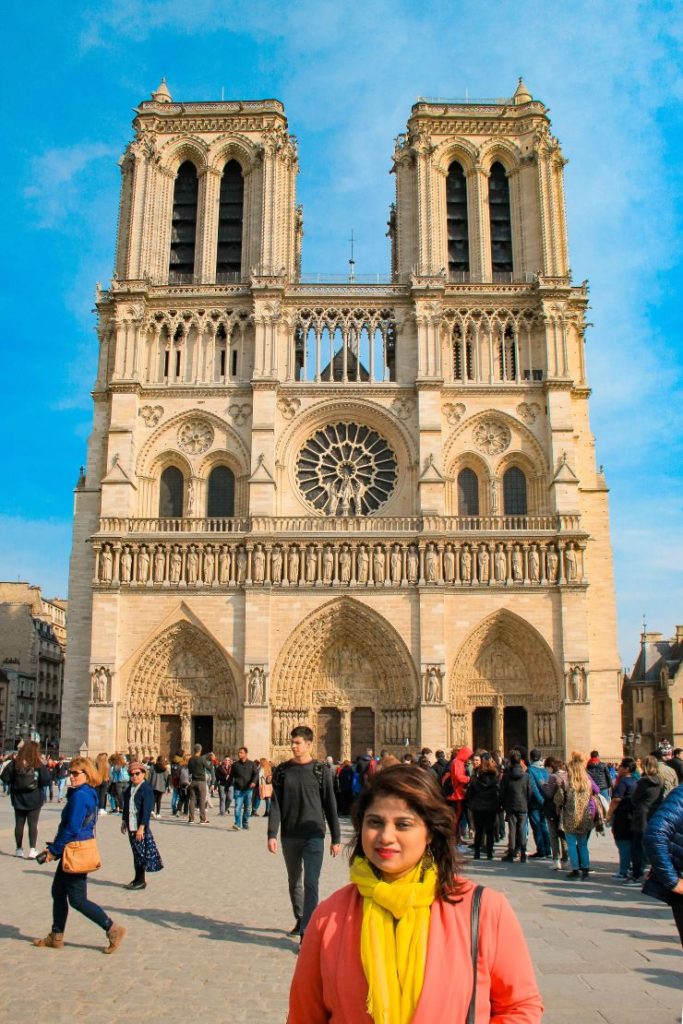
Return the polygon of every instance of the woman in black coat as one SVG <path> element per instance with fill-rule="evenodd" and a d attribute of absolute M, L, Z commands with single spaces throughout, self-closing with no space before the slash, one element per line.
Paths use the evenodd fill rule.
<path fill-rule="evenodd" d="M 150 820 L 154 806 L 154 793 L 152 787 L 146 780 L 146 768 L 141 762 L 134 762 L 129 766 L 130 784 L 124 793 L 121 832 L 128 835 L 133 857 L 135 874 L 134 879 L 125 887 L 130 890 L 146 889 L 146 871 L 154 872 L 162 869 L 163 865 L 155 842 L 149 827 Z"/>
<path fill-rule="evenodd" d="M 645 859 L 643 843 L 643 836 L 647 829 L 649 819 L 659 806 L 662 800 L 663 786 L 657 770 L 657 759 L 653 756 L 647 756 L 643 764 L 643 774 L 637 783 L 631 797 L 633 811 L 631 825 L 632 853 L 633 884 L 641 885 Z"/>
<path fill-rule="evenodd" d="M 49 787 L 51 782 L 50 771 L 41 759 L 40 748 L 36 742 L 28 740 L 23 743 L 14 760 L 7 763 L 2 773 L 2 779 L 9 787 L 10 796 L 15 815 L 15 831 L 16 857 L 23 857 L 23 840 L 25 825 L 28 824 L 30 850 L 28 855 L 30 859 L 36 859 L 37 852 L 38 821 L 41 809 L 45 801 L 45 787 Z"/>
<path fill-rule="evenodd" d="M 466 807 L 472 814 L 474 826 L 474 859 L 480 859 L 482 846 L 485 845 L 487 859 L 493 859 L 494 838 L 497 813 L 500 805 L 500 792 L 497 765 L 488 755 L 482 754 L 480 766 L 470 780 L 466 796 Z"/>

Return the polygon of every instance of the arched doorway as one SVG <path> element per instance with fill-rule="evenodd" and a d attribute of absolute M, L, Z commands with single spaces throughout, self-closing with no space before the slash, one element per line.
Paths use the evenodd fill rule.
<path fill-rule="evenodd" d="M 230 665 L 216 644 L 202 631 L 185 621 L 172 626 L 157 637 L 142 654 L 132 672 L 128 689 L 126 745 L 129 752 L 138 757 L 173 756 L 179 748 L 189 752 L 193 743 L 200 742 L 206 752 L 210 749 L 221 755 L 233 751 L 236 743 L 237 711 L 237 689 Z"/>
<path fill-rule="evenodd" d="M 374 611 L 349 598 L 341 598 L 318 609 L 293 632 L 284 646 L 274 669 L 272 695 L 272 754 L 274 758 L 287 756 L 290 730 L 297 724 L 309 724 L 316 731 L 316 755 L 350 758 L 364 752 L 367 747 L 397 749 L 408 739 L 411 746 L 418 744 L 419 683 L 413 662 L 403 641 L 392 625 Z"/>
<path fill-rule="evenodd" d="M 561 682 L 558 667 L 550 649 L 540 634 L 519 616 L 507 611 L 500 611 L 486 619 L 476 627 L 462 645 L 453 667 L 450 686 L 450 740 L 453 745 L 469 744 L 473 747 L 506 751 L 512 746 L 539 747 L 547 754 L 561 752 L 563 745 L 561 714 Z"/>

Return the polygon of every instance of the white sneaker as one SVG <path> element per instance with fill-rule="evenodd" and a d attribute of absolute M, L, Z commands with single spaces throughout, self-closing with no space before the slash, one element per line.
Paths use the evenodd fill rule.
<path fill-rule="evenodd" d="M 23 849 L 19 848 L 16 851 L 15 856 L 21 858 L 23 858 L 24 854 L 23 853 Z"/>
<path fill-rule="evenodd" d="M 35 848 L 31 848 L 29 852 L 28 857 L 30 859 L 35 859 L 38 855 L 37 851 Z"/>
<path fill-rule="evenodd" d="M 553 866 L 554 870 L 558 871 L 562 869 L 561 860 L 558 858 L 553 861 Z"/>
<path fill-rule="evenodd" d="M 100 809 L 99 811 L 99 815 L 102 816 L 106 816 L 107 814 L 107 813 L 106 809 Z"/>

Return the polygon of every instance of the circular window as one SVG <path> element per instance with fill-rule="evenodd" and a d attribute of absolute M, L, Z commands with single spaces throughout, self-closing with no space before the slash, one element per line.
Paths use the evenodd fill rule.
<path fill-rule="evenodd" d="M 374 512 L 388 500 L 395 488 L 397 476 L 396 457 L 386 440 L 373 430 L 355 423 L 341 422 L 326 426 L 306 441 L 297 458 L 296 471 L 297 483 L 307 502 L 318 510 L 334 516 L 362 515 Z"/>

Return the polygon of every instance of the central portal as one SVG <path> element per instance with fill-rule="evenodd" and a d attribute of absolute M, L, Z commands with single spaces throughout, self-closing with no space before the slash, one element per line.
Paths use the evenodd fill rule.
<path fill-rule="evenodd" d="M 478 707 L 474 709 L 472 716 L 472 746 L 475 751 L 479 750 L 492 751 L 494 747 L 494 709 L 491 707 Z"/>
<path fill-rule="evenodd" d="M 365 754 L 367 749 L 375 749 L 375 713 L 371 707 L 360 707 L 354 709 L 351 714 L 351 756 L 353 761 L 360 756 Z"/>
<path fill-rule="evenodd" d="M 214 741 L 213 732 L 213 716 L 205 715 L 197 715 L 192 717 L 193 731 L 193 744 L 201 744 L 202 748 L 202 753 L 206 754 L 213 751 L 213 745 Z"/>
<path fill-rule="evenodd" d="M 335 761 L 341 760 L 341 717 L 339 709 L 331 707 L 323 707 L 318 711 L 317 720 L 316 740 L 317 746 L 317 757 L 324 760 L 328 756 L 333 757 Z"/>

